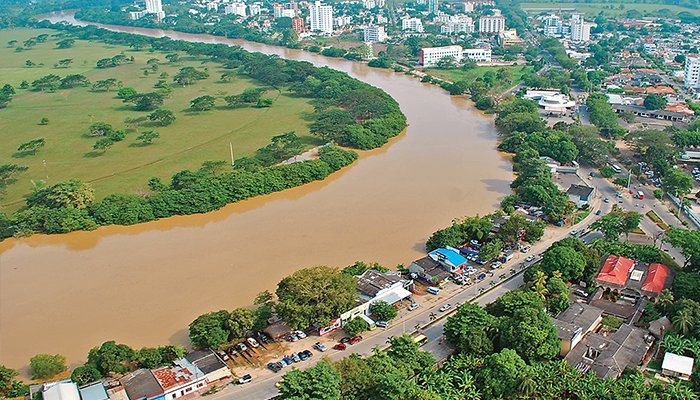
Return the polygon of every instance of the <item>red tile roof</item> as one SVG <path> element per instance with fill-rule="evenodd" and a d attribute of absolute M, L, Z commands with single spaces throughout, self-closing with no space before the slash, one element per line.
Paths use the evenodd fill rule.
<path fill-rule="evenodd" d="M 155 378 L 162 388 L 166 391 L 171 388 L 185 384 L 191 381 L 194 374 L 187 368 L 177 367 L 160 367 L 162 368 L 155 369 L 151 371 Z"/>
<path fill-rule="evenodd" d="M 646 278 L 642 286 L 642 291 L 653 292 L 659 294 L 664 288 L 667 276 L 669 272 L 667 266 L 660 264 L 656 263 L 651 265 L 650 265 L 648 273 Z"/>
<path fill-rule="evenodd" d="M 634 260 L 619 256 L 610 255 L 606 260 L 600 272 L 597 277 L 597 280 L 621 286 L 625 285 L 629 276 L 629 272 L 632 268 L 634 264 Z"/>

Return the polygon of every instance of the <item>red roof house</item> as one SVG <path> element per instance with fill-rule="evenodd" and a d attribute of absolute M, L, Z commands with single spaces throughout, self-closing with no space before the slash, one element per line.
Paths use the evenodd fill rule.
<path fill-rule="evenodd" d="M 597 280 L 606 283 L 621 286 L 625 286 L 631 269 L 633 268 L 635 261 L 621 256 L 610 255 L 606 260 L 600 272 L 597 276 Z"/>
<path fill-rule="evenodd" d="M 657 263 L 650 265 L 647 276 L 642 285 L 642 290 L 648 292 L 652 292 L 658 294 L 663 290 L 668 276 L 669 274 L 669 270 L 667 266 L 660 264 Z"/>

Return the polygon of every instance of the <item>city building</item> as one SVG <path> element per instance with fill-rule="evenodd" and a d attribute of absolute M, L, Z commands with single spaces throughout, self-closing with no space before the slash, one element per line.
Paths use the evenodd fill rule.
<path fill-rule="evenodd" d="M 623 257 L 614 255 L 611 255 L 606 258 L 600 271 L 596 278 L 598 286 L 603 288 L 604 291 L 611 291 L 617 293 L 623 299 L 635 302 L 642 297 L 652 300 L 665 288 L 670 287 L 673 280 L 673 271 L 666 266 L 661 264 L 648 264 Z"/>
<path fill-rule="evenodd" d="M 232 14 L 245 17 L 247 15 L 246 8 L 246 4 L 244 3 L 239 2 L 235 2 L 225 6 L 224 11 L 225 9 L 225 14 Z"/>
<path fill-rule="evenodd" d="M 147 0 L 145 1 L 146 9 L 146 13 L 149 14 L 156 14 L 158 20 L 162 20 L 165 16 L 165 14 L 162 8 L 162 4 L 161 0 Z"/>
<path fill-rule="evenodd" d="M 693 358 L 668 352 L 666 352 L 662 364 L 662 373 L 663 375 L 684 380 L 689 381 L 693 370 L 694 360 Z"/>
<path fill-rule="evenodd" d="M 467 16 L 448 16 L 449 18 L 441 28 L 441 34 L 450 34 L 471 33 L 475 31 L 474 23 L 471 17 Z"/>
<path fill-rule="evenodd" d="M 205 374 L 185 358 L 182 358 L 175 361 L 173 367 L 162 367 L 151 370 L 151 372 L 163 391 L 164 400 L 173 400 L 184 396 L 202 388 L 206 385 Z"/>
<path fill-rule="evenodd" d="M 485 48 L 471 48 L 469 49 L 463 49 L 462 53 L 462 57 L 470 60 L 476 62 L 492 62 L 492 53 L 491 49 Z"/>
<path fill-rule="evenodd" d="M 498 33 L 505 30 L 505 17 L 501 13 L 500 9 L 493 9 L 493 14 L 489 15 L 482 15 L 479 19 L 479 32 L 484 33 Z"/>
<path fill-rule="evenodd" d="M 575 184 L 571 184 L 566 193 L 567 193 L 569 200 L 575 204 L 579 208 L 587 205 L 591 197 L 594 192 L 594 188 L 589 186 Z"/>
<path fill-rule="evenodd" d="M 69 379 L 65 380 L 42 384 L 40 388 L 41 398 L 48 400 L 80 400 L 80 397 L 77 385 Z"/>
<path fill-rule="evenodd" d="M 291 22 L 292 24 L 292 28 L 295 32 L 300 33 L 301 33 L 305 31 L 305 26 L 303 18 L 299 17 L 294 17 Z"/>
<path fill-rule="evenodd" d="M 310 18 L 310 30 L 313 32 L 321 32 L 327 34 L 331 34 L 333 31 L 333 10 L 331 5 L 324 5 L 319 1 L 317 1 L 309 6 Z"/>
<path fill-rule="evenodd" d="M 591 28 L 597 26 L 597 25 L 593 23 L 587 22 L 583 19 L 583 15 L 579 14 L 573 14 L 570 21 L 571 29 L 571 37 L 573 42 L 586 42 L 590 41 L 590 32 Z"/>
<path fill-rule="evenodd" d="M 187 354 L 184 358 L 188 361 L 196 366 L 204 375 L 205 381 L 209 384 L 221 381 L 231 376 L 231 371 L 228 367 L 219 357 L 216 353 L 209 349 L 204 349 L 200 350 L 196 350 Z"/>
<path fill-rule="evenodd" d="M 402 30 L 407 31 L 411 31 L 421 33 L 424 31 L 423 25 L 421 19 L 417 18 L 404 18 L 401 20 L 402 24 Z"/>
<path fill-rule="evenodd" d="M 700 89 L 700 57 L 686 57 L 684 79 L 685 87 L 695 89 Z"/>
<path fill-rule="evenodd" d="M 439 4 L 438 0 L 428 0 L 428 13 L 431 14 L 437 14 L 439 9 Z"/>
<path fill-rule="evenodd" d="M 387 37 L 385 30 L 383 26 L 375 25 L 368 25 L 364 30 L 363 34 L 364 38 L 364 42 L 371 43 L 377 43 L 384 42 Z"/>
<path fill-rule="evenodd" d="M 544 34 L 549 36 L 560 35 L 563 33 L 563 22 L 561 18 L 554 14 L 552 14 L 544 18 L 543 22 L 544 28 Z"/>
<path fill-rule="evenodd" d="M 250 5 L 250 14 L 251 16 L 255 16 L 261 13 L 261 3 L 254 3 Z"/>
<path fill-rule="evenodd" d="M 474 10 L 474 3 L 472 2 L 464 2 L 466 3 L 462 3 L 463 8 L 463 12 L 473 12 Z"/>
<path fill-rule="evenodd" d="M 519 37 L 516 29 L 505 30 L 500 32 L 497 37 L 497 41 L 500 46 L 505 47 L 516 45 L 520 45 L 524 43 L 524 40 Z"/>
<path fill-rule="evenodd" d="M 553 319 L 554 326 L 557 328 L 558 336 L 561 341 L 561 349 L 559 355 L 564 358 L 583 338 L 587 333 L 595 331 L 602 320 L 602 310 L 584 303 L 572 303 L 570 307 L 560 313 L 557 317 Z"/>
<path fill-rule="evenodd" d="M 443 59 L 449 57 L 453 58 L 455 62 L 461 62 L 463 55 L 463 50 L 461 46 L 455 45 L 451 46 L 447 46 L 426 48 L 421 49 L 419 57 L 419 63 L 426 67 L 431 67 L 437 65 L 438 62 Z"/>

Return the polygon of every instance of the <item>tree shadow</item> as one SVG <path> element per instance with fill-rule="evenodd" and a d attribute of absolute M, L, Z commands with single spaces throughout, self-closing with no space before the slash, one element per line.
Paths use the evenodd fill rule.
<path fill-rule="evenodd" d="M 100 151 L 94 150 L 89 152 L 88 152 L 83 155 L 84 158 L 96 158 L 105 154 L 105 152 L 104 151 Z"/>
<path fill-rule="evenodd" d="M 14 158 L 24 158 L 28 156 L 35 155 L 35 153 L 31 151 L 18 151 L 12 154 L 13 159 Z"/>
<path fill-rule="evenodd" d="M 132 143 L 128 145 L 128 147 L 135 148 L 147 147 L 148 146 L 153 143 L 136 142 L 138 143 Z"/>

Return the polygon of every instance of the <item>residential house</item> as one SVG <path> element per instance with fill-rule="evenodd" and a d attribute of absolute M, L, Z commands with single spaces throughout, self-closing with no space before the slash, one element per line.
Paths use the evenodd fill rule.
<path fill-rule="evenodd" d="M 573 184 L 568 188 L 567 193 L 568 197 L 571 202 L 575 203 L 578 208 L 580 208 L 588 204 L 591 197 L 594 192 L 594 188 L 589 186 Z"/>
<path fill-rule="evenodd" d="M 662 373 L 663 375 L 684 380 L 689 380 L 693 370 L 694 360 L 693 358 L 668 352 L 666 352 L 662 364 Z"/>
<path fill-rule="evenodd" d="M 413 261 L 408 268 L 409 272 L 415 274 L 416 278 L 431 285 L 439 285 L 450 276 L 450 272 L 444 269 L 440 263 L 429 256 L 422 257 L 424 258 Z"/>
<path fill-rule="evenodd" d="M 175 365 L 171 367 L 162 367 L 151 370 L 151 372 L 162 389 L 165 400 L 173 400 L 184 396 L 202 388 L 206 385 L 205 374 L 185 358 L 182 358 L 175 361 Z"/>
<path fill-rule="evenodd" d="M 33 397 L 35 391 L 41 393 L 41 398 L 45 400 L 80 400 L 80 396 L 77 385 L 69 379 L 58 381 L 43 384 L 30 390 L 30 395 Z"/>
<path fill-rule="evenodd" d="M 460 250 L 449 246 L 433 250 L 429 253 L 429 257 L 436 261 L 452 274 L 454 276 L 459 276 L 463 275 L 463 267 L 467 265 L 468 260 L 460 254 Z"/>
<path fill-rule="evenodd" d="M 205 381 L 209 384 L 211 384 L 225 379 L 231 377 L 231 371 L 225 363 L 219 357 L 216 353 L 209 349 L 205 349 L 201 350 L 196 350 L 185 355 L 185 359 L 196 366 L 204 375 Z"/>
<path fill-rule="evenodd" d="M 263 329 L 263 333 L 264 333 L 272 339 L 278 341 L 292 332 L 292 330 L 287 323 L 281 320 L 279 320 L 269 325 Z"/>
<path fill-rule="evenodd" d="M 600 271 L 596 278 L 598 285 L 606 290 L 618 292 L 622 298 L 624 298 L 635 301 L 643 296 L 649 299 L 654 299 L 665 288 L 670 287 L 673 280 L 673 271 L 665 265 L 656 263 L 651 265 L 639 262 L 620 256 L 611 255 L 606 258 Z"/>
<path fill-rule="evenodd" d="M 163 389 L 149 369 L 139 369 L 121 378 L 120 381 L 125 390 L 129 400 L 165 400 Z"/>
<path fill-rule="evenodd" d="M 107 400 L 109 397 L 102 382 L 97 382 L 84 386 L 79 389 L 80 396 L 82 400 Z"/>
<path fill-rule="evenodd" d="M 578 303 L 574 303 L 569 307 L 560 313 L 557 317 L 553 319 L 554 324 L 557 329 L 559 338 L 562 342 L 560 354 L 563 357 L 581 341 L 585 335 L 597 329 L 602 319 L 602 310 L 587 304 Z"/>

